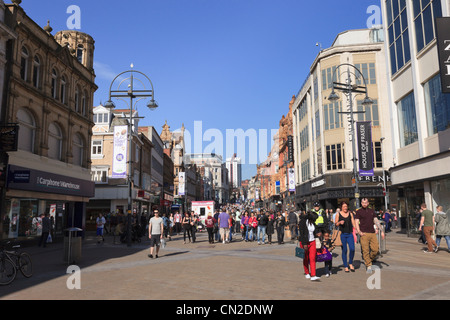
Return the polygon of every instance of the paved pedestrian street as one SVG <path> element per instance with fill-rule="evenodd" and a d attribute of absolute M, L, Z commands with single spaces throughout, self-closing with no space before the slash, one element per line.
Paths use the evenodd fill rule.
<path fill-rule="evenodd" d="M 374 273 L 367 274 L 361 260 L 360 245 L 356 246 L 355 264 L 356 273 L 344 273 L 339 248 L 334 251 L 333 274 L 327 279 L 324 275 L 317 283 L 306 279 L 303 274 L 302 262 L 294 256 L 295 244 L 288 241 L 284 244 L 259 245 L 255 242 L 242 242 L 239 235 L 229 244 L 217 243 L 213 245 L 208 243 L 207 235 L 199 233 L 196 243 L 183 244 L 182 235 L 174 236 L 156 259 L 149 259 L 148 241 L 128 247 L 124 244 L 113 244 L 113 237 L 106 237 L 106 243 L 97 244 L 94 236 L 88 235 L 83 243 L 82 258 L 79 264 L 79 289 L 75 288 L 77 283 L 67 271 L 68 266 L 63 260 L 63 244 L 53 244 L 46 248 L 31 247 L 24 249 L 32 255 L 34 266 L 33 278 L 25 279 L 20 273 L 12 284 L 0 288 L 0 299 L 5 300 L 169 300 L 180 302 L 187 300 L 229 300 L 233 301 L 264 300 L 356 300 L 377 299 L 381 300 L 426 299 L 437 300 L 450 298 L 450 253 L 444 248 L 436 254 L 425 254 L 416 239 L 392 232 L 387 235 L 387 253 L 380 258 Z M 319 277 L 324 272 L 323 262 L 317 265 Z"/>

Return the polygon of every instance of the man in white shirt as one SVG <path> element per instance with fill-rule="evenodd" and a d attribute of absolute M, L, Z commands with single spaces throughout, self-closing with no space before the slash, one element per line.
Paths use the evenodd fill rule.
<path fill-rule="evenodd" d="M 103 217 L 101 213 L 100 213 L 96 220 L 96 225 L 97 229 L 96 230 L 96 234 L 98 239 L 98 243 L 102 242 L 100 240 L 101 238 L 104 243 L 104 235 L 103 237 L 104 226 L 106 222 L 105 218 Z"/>

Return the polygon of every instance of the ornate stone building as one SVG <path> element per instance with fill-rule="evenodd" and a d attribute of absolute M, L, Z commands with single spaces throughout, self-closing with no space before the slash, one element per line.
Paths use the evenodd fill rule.
<path fill-rule="evenodd" d="M 6 4 L 5 22 L 18 37 L 7 41 L 6 55 L 8 60 L 5 76 L 6 89 L 2 107 L 2 124 L 13 123 L 19 125 L 18 152 L 9 152 L 7 192 L 1 197 L 6 200 L 2 205 L 3 238 L 38 236 L 40 231 L 33 222 L 38 215 L 48 212 L 54 220 L 56 235 L 62 235 L 62 230 L 68 226 L 84 227 L 86 204 L 94 194 L 94 186 L 90 178 L 90 153 L 92 130 L 92 102 L 94 93 L 97 89 L 93 67 L 94 40 L 88 35 L 75 31 L 61 31 L 55 37 L 49 24 L 43 28 L 35 23 L 20 6 L 21 1 L 15 0 L 13 4 Z"/>

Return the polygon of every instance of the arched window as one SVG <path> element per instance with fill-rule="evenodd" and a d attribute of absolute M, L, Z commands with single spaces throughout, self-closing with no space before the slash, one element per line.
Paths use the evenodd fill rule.
<path fill-rule="evenodd" d="M 54 69 L 52 69 L 52 73 L 51 78 L 52 76 L 51 83 L 51 94 L 54 99 L 58 98 L 57 97 L 57 81 L 58 75 L 56 70 Z"/>
<path fill-rule="evenodd" d="M 39 88 L 40 84 L 40 75 L 41 65 L 40 60 L 38 56 L 35 56 L 33 62 L 33 85 L 35 88 Z"/>
<path fill-rule="evenodd" d="M 84 150 L 84 143 L 82 138 L 80 134 L 78 134 L 78 133 L 74 135 L 73 140 L 73 153 L 72 151 L 73 157 L 73 164 L 77 166 L 82 166 L 83 164 Z"/>
<path fill-rule="evenodd" d="M 48 150 L 48 157 L 52 159 L 59 160 L 63 159 L 62 158 L 62 143 L 63 139 L 62 132 L 60 128 L 57 124 L 53 123 L 49 125 Z"/>
<path fill-rule="evenodd" d="M 63 76 L 61 77 L 60 86 L 60 100 L 64 105 L 66 102 L 66 83 L 67 85 L 65 76 Z"/>
<path fill-rule="evenodd" d="M 84 48 L 82 44 L 78 45 L 77 50 L 77 58 L 80 63 L 83 63 Z"/>
<path fill-rule="evenodd" d="M 17 113 L 17 121 L 19 125 L 19 130 L 18 149 L 29 152 L 34 153 L 34 146 L 36 127 L 36 122 L 34 118 L 30 112 L 25 109 L 20 109 Z"/>
<path fill-rule="evenodd" d="M 26 47 L 22 47 L 21 54 L 21 64 L 20 75 L 22 80 L 27 81 L 28 79 L 28 67 L 29 55 L 28 51 Z"/>

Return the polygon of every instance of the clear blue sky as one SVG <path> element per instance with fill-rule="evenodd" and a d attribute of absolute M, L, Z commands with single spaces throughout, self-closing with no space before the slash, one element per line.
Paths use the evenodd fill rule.
<path fill-rule="evenodd" d="M 81 31 L 90 34 L 96 41 L 94 55 L 98 89 L 94 99 L 94 105 L 107 101 L 109 88 L 114 76 L 129 69 L 130 64 L 134 63 L 135 69 L 143 72 L 149 76 L 155 86 L 155 95 L 160 107 L 154 112 L 147 111 L 144 103 L 138 105 L 139 115 L 146 117 L 140 124 L 155 126 L 159 133 L 166 119 L 172 129 L 179 129 L 183 123 L 189 132 L 194 133 L 194 121 L 202 121 L 203 132 L 209 129 L 219 129 L 225 134 L 225 129 L 267 129 L 277 129 L 282 115 L 287 113 L 290 100 L 299 90 L 319 49 L 315 43 L 320 42 L 324 48 L 329 47 L 338 33 L 346 30 L 365 28 L 369 16 L 366 12 L 370 5 L 380 6 L 380 0 L 303 1 L 299 0 L 132 0 L 125 1 L 107 0 L 23 0 L 21 5 L 29 16 L 43 28 L 49 19 L 54 33 L 67 29 L 67 8 L 72 4 L 81 8 Z M 243 169 L 243 177 L 248 178 L 256 173 L 255 165 L 246 165 Z M 117 107 L 128 108 L 117 101 Z M 248 155 L 237 155 L 247 159 Z M 204 147 L 211 143 L 206 141 Z"/>

